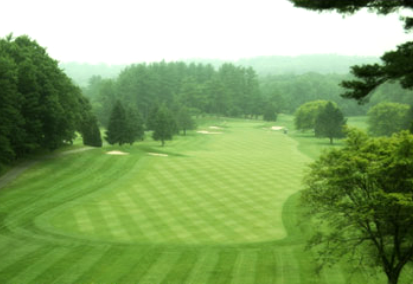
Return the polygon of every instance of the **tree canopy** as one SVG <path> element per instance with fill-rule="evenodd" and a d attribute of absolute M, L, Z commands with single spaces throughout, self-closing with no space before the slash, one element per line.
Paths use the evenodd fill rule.
<path fill-rule="evenodd" d="M 96 121 L 93 117 L 88 100 L 83 97 L 79 88 L 75 86 L 67 76 L 58 67 L 57 61 L 49 57 L 45 49 L 27 36 L 14 37 L 10 35 L 0 41 L 0 118 L 1 122 L 0 131 L 0 164 L 8 163 L 17 158 L 23 157 L 32 152 L 42 148 L 53 150 L 66 143 L 71 143 L 76 136 L 75 132 L 86 129 L 84 124 L 96 124 L 92 127 L 97 128 Z"/>
<path fill-rule="evenodd" d="M 246 68 L 227 63 L 216 69 L 210 65 L 179 62 L 162 62 L 147 64 L 138 64 L 129 66 L 120 73 L 117 79 L 104 79 L 97 77 L 91 78 L 89 85 L 85 90 L 91 100 L 98 117 L 103 126 L 107 126 L 107 119 L 110 115 L 111 108 L 116 100 L 120 100 L 125 105 L 138 109 L 144 121 L 154 121 L 148 117 L 155 115 L 157 106 L 165 103 L 171 109 L 178 110 L 183 107 L 190 109 L 192 114 L 210 114 L 222 116 L 255 117 L 262 114 L 262 103 L 257 74 L 252 68 Z M 147 123 L 147 129 L 154 128 L 151 124 Z"/>
<path fill-rule="evenodd" d="M 332 102 L 328 102 L 320 111 L 316 119 L 315 126 L 315 137 L 326 137 L 330 139 L 330 144 L 333 144 L 333 138 L 340 138 L 344 137 L 344 128 L 346 124 L 346 120 L 343 114 L 339 108 L 335 106 Z"/>
<path fill-rule="evenodd" d="M 413 89 L 413 42 L 407 42 L 397 47 L 395 51 L 386 52 L 381 58 L 383 64 L 370 64 L 352 67 L 351 72 L 358 80 L 353 80 L 343 81 L 342 86 L 349 90 L 342 95 L 348 98 L 353 98 L 360 101 L 365 101 L 372 92 L 379 86 L 386 82 L 394 80 L 399 81 L 404 88 Z M 354 13 L 361 9 L 366 8 L 373 12 L 384 15 L 398 11 L 402 9 L 413 10 L 413 1 L 407 0 L 345 0 L 341 1 L 329 0 L 321 0 L 317 1 L 305 0 L 290 0 L 296 7 L 300 7 L 311 10 L 322 11 L 334 10 L 340 13 L 347 14 Z M 404 28 L 408 31 L 413 28 L 413 17 L 404 17 Z"/>
<path fill-rule="evenodd" d="M 368 129 L 370 134 L 376 136 L 391 136 L 392 134 L 400 131 L 409 129 L 411 117 L 410 116 L 410 109 L 409 105 L 404 104 L 383 102 L 376 105 L 369 110 L 368 115 Z"/>
<path fill-rule="evenodd" d="M 413 260 L 413 136 L 406 131 L 390 137 L 370 138 L 365 134 L 356 130 L 351 130 L 344 148 L 338 150 L 334 149 L 322 155 L 311 167 L 305 181 L 307 188 L 303 191 L 302 198 L 303 205 L 308 207 L 318 230 L 310 241 L 309 245 L 319 252 L 321 265 L 327 263 L 334 263 L 343 256 L 348 256 L 349 261 L 354 260 L 357 264 L 377 266 L 387 275 L 388 283 L 397 283 L 404 266 Z"/>
<path fill-rule="evenodd" d="M 155 141 L 161 141 L 163 147 L 166 140 L 172 140 L 173 136 L 177 131 L 177 127 L 175 119 L 168 108 L 164 105 L 161 105 L 158 110 L 154 119 L 153 126 L 154 124 L 153 134 L 152 136 Z"/>
<path fill-rule="evenodd" d="M 317 117 L 322 109 L 328 104 L 328 101 L 322 100 L 318 100 L 314 101 L 311 101 L 306 103 L 302 105 L 296 110 L 294 119 L 294 123 L 297 130 L 314 130 Z"/>

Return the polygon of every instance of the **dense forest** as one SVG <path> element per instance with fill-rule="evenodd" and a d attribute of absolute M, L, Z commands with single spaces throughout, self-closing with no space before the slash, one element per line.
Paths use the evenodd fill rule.
<path fill-rule="evenodd" d="M 11 35 L 0 40 L 0 96 L 1 100 L 0 109 L 0 167 L 15 160 L 26 156 L 40 149 L 54 150 L 66 143 L 71 143 L 75 137 L 77 131 L 82 134 L 85 144 L 99 145 L 100 136 L 97 130 L 97 121 L 91 110 L 91 106 L 86 98 L 82 94 L 80 88 L 74 85 L 65 73 L 59 69 L 57 61 L 49 57 L 45 49 L 25 35 L 15 38 Z"/>
<path fill-rule="evenodd" d="M 189 64 L 182 62 L 159 62 L 159 63 L 131 65 L 123 70 L 117 79 L 103 79 L 99 77 L 93 77 L 84 92 L 90 99 L 96 113 L 103 126 L 108 126 L 108 118 L 112 108 L 117 100 L 139 111 L 145 122 L 158 109 L 160 105 L 164 104 L 175 113 L 183 107 L 187 108 L 192 115 L 209 114 L 220 116 L 250 117 L 257 117 L 262 114 L 263 104 L 265 103 L 260 94 L 258 78 L 253 68 L 245 68 L 228 63 L 223 65 L 217 70 L 210 65 L 197 64 L 193 63 Z"/>

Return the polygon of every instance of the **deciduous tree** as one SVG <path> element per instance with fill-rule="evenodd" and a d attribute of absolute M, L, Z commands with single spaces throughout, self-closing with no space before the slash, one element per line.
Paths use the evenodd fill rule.
<path fill-rule="evenodd" d="M 327 105 L 328 101 L 322 100 L 316 100 L 318 101 L 313 101 L 306 103 L 302 105 L 296 110 L 294 120 L 295 126 L 297 130 L 312 130 L 316 127 L 315 126 L 316 119 L 321 110 Z"/>
<path fill-rule="evenodd" d="M 313 164 L 305 180 L 307 188 L 303 191 L 302 198 L 303 205 L 307 207 L 313 218 L 312 222 L 318 230 L 310 241 L 310 246 L 320 254 L 319 264 L 334 263 L 345 255 L 349 261 L 356 261 L 356 265 L 368 265 L 380 267 L 387 277 L 390 284 L 396 284 L 404 267 L 413 259 L 413 136 L 406 131 L 390 137 L 370 138 L 365 134 L 357 130 L 350 130 L 345 147 L 339 150 L 334 149 L 324 154 Z"/>
<path fill-rule="evenodd" d="M 321 109 L 316 119 L 315 128 L 315 137 L 328 137 L 330 140 L 330 144 L 333 144 L 333 138 L 340 138 L 344 137 L 344 127 L 346 124 L 346 119 L 341 111 L 338 107 L 334 106 L 332 102 L 328 102 L 328 103 L 325 107 Z"/>
<path fill-rule="evenodd" d="M 396 132 L 403 130 L 409 129 L 409 125 L 410 115 L 409 116 L 410 108 L 408 105 L 404 104 L 383 102 L 371 108 L 368 113 L 368 117 L 369 133 L 376 136 L 389 136 Z"/>

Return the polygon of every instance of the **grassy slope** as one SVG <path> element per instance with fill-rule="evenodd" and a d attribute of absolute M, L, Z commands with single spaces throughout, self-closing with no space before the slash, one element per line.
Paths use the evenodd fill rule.
<path fill-rule="evenodd" d="M 344 283 L 346 273 L 340 270 L 328 271 L 319 277 L 314 275 L 311 255 L 303 252 L 303 234 L 298 225 L 297 198 L 303 169 L 310 159 L 296 149 L 307 150 L 310 156 L 317 154 L 318 145 L 304 146 L 306 138 L 294 140 L 294 133 L 288 135 L 263 129 L 264 125 L 259 122 L 231 122 L 219 125 L 225 128 L 222 135 L 192 134 L 188 137 L 180 137 L 161 149 L 157 143 L 148 141 L 133 147 L 125 146 L 120 150 L 130 152 L 129 156 L 111 156 L 104 153 L 115 148 L 98 149 L 45 161 L 37 165 L 0 192 L 0 218 L 3 224 L 0 231 L 0 249 L 4 252 L 0 264 L 0 283 L 7 283 Z M 368 283 L 369 276 L 355 275 L 356 283 Z M 147 152 L 167 152 L 168 157 L 149 156 Z M 280 123 L 291 123 L 290 117 L 281 117 Z M 218 122 L 204 122 L 210 126 Z"/>

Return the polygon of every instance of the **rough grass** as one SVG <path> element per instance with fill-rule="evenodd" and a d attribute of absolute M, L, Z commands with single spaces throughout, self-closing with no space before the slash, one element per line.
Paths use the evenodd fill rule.
<path fill-rule="evenodd" d="M 270 125 L 257 121 L 204 119 L 200 128 L 207 130 L 210 125 L 223 127 L 221 135 L 205 135 L 192 132 L 186 137 L 179 137 L 162 148 L 155 142 L 149 141 L 133 146 L 107 147 L 60 157 L 39 163 L 0 191 L 0 248 L 3 253 L 0 265 L 0 283 L 258 283 L 345 283 L 350 274 L 344 269 L 329 270 L 318 276 L 314 274 L 313 255 L 303 251 L 306 226 L 300 224 L 297 203 L 303 172 L 318 148 L 310 138 L 301 139 L 268 129 Z M 361 272 L 352 275 L 356 283 L 375 283 L 379 280 Z M 115 156 L 104 154 L 112 149 L 131 153 L 126 156 Z M 168 157 L 148 155 L 148 152 L 163 153 Z M 284 116 L 285 124 L 292 119 Z M 306 140 L 313 146 L 304 146 Z M 304 155 L 306 149 L 312 154 Z"/>

